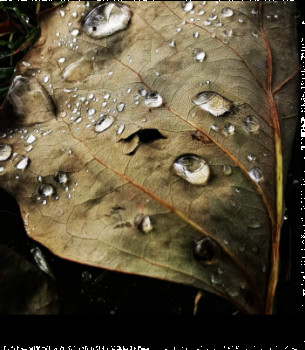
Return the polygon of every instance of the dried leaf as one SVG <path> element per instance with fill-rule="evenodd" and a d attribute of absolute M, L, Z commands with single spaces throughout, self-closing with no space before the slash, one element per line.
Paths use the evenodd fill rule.
<path fill-rule="evenodd" d="M 101 4 L 98 10 L 107 20 L 94 14 L 88 23 L 88 11 L 96 3 L 70 2 L 69 6 L 43 16 L 41 37 L 18 67 L 8 98 L 14 108 L 15 118 L 10 117 L 8 103 L 2 111 L 1 124 L 6 136 L 0 142 L 11 145 L 14 155 L 2 165 L 1 186 L 16 196 L 30 237 L 40 242 L 61 257 L 86 264 L 188 284 L 224 297 L 248 313 L 271 313 L 277 277 L 279 236 L 282 221 L 283 187 L 296 123 L 297 105 L 296 101 L 298 62 L 296 46 L 293 3 L 277 2 L 253 4 L 248 2 L 231 2 L 230 7 L 221 2 L 195 2 L 193 11 L 177 1 L 136 3 Z M 59 172 L 67 173 L 68 180 L 61 184 L 55 175 Z M 103 36 L 97 39 L 89 33 L 98 32 Z M 27 166 L 16 169 L 21 160 Z"/>

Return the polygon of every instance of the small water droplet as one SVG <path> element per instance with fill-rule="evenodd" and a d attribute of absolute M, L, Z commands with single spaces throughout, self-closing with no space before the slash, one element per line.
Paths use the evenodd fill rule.
<path fill-rule="evenodd" d="M 153 228 L 150 217 L 148 215 L 140 214 L 136 216 L 134 223 L 137 228 L 144 233 L 146 233 L 146 234 L 152 231 L 153 229 Z"/>
<path fill-rule="evenodd" d="M 196 48 L 195 50 L 194 48 L 193 55 L 194 59 L 199 62 L 203 62 L 204 58 L 205 60 L 206 55 L 205 51 L 202 49 L 200 49 Z"/>
<path fill-rule="evenodd" d="M 26 144 L 31 144 L 35 142 L 36 141 L 36 137 L 32 134 L 30 134 L 27 139 L 26 142 Z"/>
<path fill-rule="evenodd" d="M 175 47 L 176 45 L 176 44 L 174 40 L 170 40 L 169 43 L 170 48 L 171 47 Z"/>
<path fill-rule="evenodd" d="M 251 133 L 256 133 L 259 129 L 259 122 L 257 118 L 251 115 L 248 115 L 243 122 L 243 128 L 247 131 Z"/>
<path fill-rule="evenodd" d="M 242 243 L 241 244 L 238 248 L 238 249 L 240 252 L 244 252 L 246 247 L 246 245 L 244 242 Z"/>
<path fill-rule="evenodd" d="M 48 184 L 43 184 L 39 186 L 38 191 L 39 194 L 45 197 L 49 197 L 53 195 L 55 192 L 54 187 L 52 185 Z"/>
<path fill-rule="evenodd" d="M 5 161 L 10 158 L 10 157 L 12 153 L 12 147 L 10 145 L 6 144 L 4 144 L 0 143 L 0 161 Z"/>
<path fill-rule="evenodd" d="M 248 227 L 250 228 L 257 229 L 255 228 L 260 228 L 261 226 L 260 222 L 253 218 L 250 218 L 249 222 L 248 223 Z"/>
<path fill-rule="evenodd" d="M 237 297 L 239 294 L 239 290 L 233 287 L 231 287 L 227 289 L 227 293 L 232 297 Z"/>
<path fill-rule="evenodd" d="M 221 11 L 221 16 L 226 18 L 229 17 L 233 16 L 234 12 L 233 11 L 230 7 L 224 7 Z"/>
<path fill-rule="evenodd" d="M 210 26 L 211 24 L 211 22 L 207 20 L 206 20 L 202 23 L 206 26 Z"/>
<path fill-rule="evenodd" d="M 246 281 L 241 281 L 239 285 L 242 290 L 245 290 L 247 287 L 248 286 Z"/>
<path fill-rule="evenodd" d="M 77 12 L 72 12 L 71 15 L 73 18 L 76 18 L 78 14 Z"/>
<path fill-rule="evenodd" d="M 103 115 L 98 120 L 95 126 L 95 131 L 99 133 L 102 132 L 107 129 L 114 123 L 115 119 L 113 116 Z"/>
<path fill-rule="evenodd" d="M 261 169 L 257 167 L 252 167 L 249 172 L 250 177 L 254 180 L 254 181 L 259 182 L 263 180 L 263 177 Z"/>
<path fill-rule="evenodd" d="M 183 28 L 179 27 L 177 29 L 176 27 L 176 32 L 179 33 L 183 30 L 181 29 Z"/>
<path fill-rule="evenodd" d="M 44 76 L 42 80 L 43 80 L 44 83 L 47 83 L 49 81 L 49 77 L 48 76 Z"/>
<path fill-rule="evenodd" d="M 232 174 L 232 170 L 231 166 L 227 165 L 224 165 L 222 169 L 223 174 L 226 176 L 228 176 Z"/>
<path fill-rule="evenodd" d="M 198 33 L 197 31 L 193 33 L 193 36 L 194 38 L 198 38 L 199 36 L 199 31 Z"/>
<path fill-rule="evenodd" d="M 177 158 L 174 162 L 173 167 L 175 174 L 181 177 L 188 182 L 194 185 L 205 185 L 209 179 L 210 175 L 210 169 L 207 163 L 204 159 L 199 156 L 192 154 L 186 154 Z"/>
<path fill-rule="evenodd" d="M 106 100 L 108 100 L 110 98 L 110 94 L 108 93 L 107 93 L 102 97 Z"/>
<path fill-rule="evenodd" d="M 118 135 L 121 135 L 125 128 L 125 126 L 122 122 L 121 124 L 117 126 L 117 131 L 116 131 Z"/>
<path fill-rule="evenodd" d="M 123 111 L 125 107 L 125 103 L 124 102 L 120 102 L 116 107 L 116 108 L 118 112 L 122 112 Z"/>
<path fill-rule="evenodd" d="M 232 103 L 228 100 L 221 96 L 216 93 L 209 91 L 205 91 L 196 95 L 196 97 L 192 101 L 202 109 L 208 112 L 217 117 L 229 112 L 232 107 Z"/>
<path fill-rule="evenodd" d="M 258 14 L 258 10 L 255 8 L 254 7 L 251 11 L 252 16 L 253 15 L 257 15 Z"/>
<path fill-rule="evenodd" d="M 70 33 L 73 37 L 74 35 L 74 37 L 79 35 L 80 33 L 79 29 L 72 29 Z"/>
<path fill-rule="evenodd" d="M 65 11 L 64 10 L 60 10 L 59 13 L 61 17 L 65 17 Z"/>
<path fill-rule="evenodd" d="M 152 91 L 148 93 L 145 98 L 145 105 L 150 108 L 156 108 L 162 105 L 163 101 L 162 97 L 156 91 Z"/>
<path fill-rule="evenodd" d="M 210 16 L 208 18 L 209 21 L 213 21 L 217 19 L 219 17 L 215 14 L 214 16 L 214 14 L 210 14 Z"/>
<path fill-rule="evenodd" d="M 251 35 L 256 38 L 258 37 L 258 35 L 257 30 L 256 32 L 255 30 L 251 32 Z"/>
<path fill-rule="evenodd" d="M 226 30 L 223 32 L 225 36 L 229 36 L 229 37 L 233 36 L 233 30 L 231 29 L 227 29 L 229 30 Z"/>
<path fill-rule="evenodd" d="M 23 66 L 28 67 L 32 65 L 28 62 L 24 61 L 22 63 Z"/>
<path fill-rule="evenodd" d="M 192 11 L 193 9 L 193 5 L 192 1 L 183 1 L 182 6 L 181 4 L 183 11 L 188 12 Z"/>
<path fill-rule="evenodd" d="M 211 129 L 215 131 L 218 131 L 219 129 L 219 128 L 216 124 L 212 124 L 214 125 L 211 125 Z"/>
<path fill-rule="evenodd" d="M 211 279 L 210 279 L 212 284 L 215 285 L 220 284 L 221 281 L 220 281 L 219 277 L 218 277 L 213 274 L 211 275 Z"/>
<path fill-rule="evenodd" d="M 217 262 L 217 246 L 215 242 L 209 238 L 205 237 L 195 242 L 194 252 L 195 256 L 199 261 L 205 265 L 211 265 Z"/>
<path fill-rule="evenodd" d="M 64 63 L 66 60 L 66 58 L 62 57 L 61 56 L 58 60 L 58 63 Z"/>
<path fill-rule="evenodd" d="M 69 178 L 67 174 L 67 173 L 60 171 L 58 172 L 54 175 L 54 180 L 59 183 L 64 185 L 68 182 Z"/>
<path fill-rule="evenodd" d="M 240 23 L 244 23 L 244 19 L 243 18 L 239 18 L 238 21 Z"/>
<path fill-rule="evenodd" d="M 247 156 L 247 159 L 252 162 L 253 161 L 257 158 L 251 153 L 250 152 Z"/>
<path fill-rule="evenodd" d="M 85 33 L 89 36 L 93 38 L 101 38 L 106 37 L 126 28 L 128 24 L 131 17 L 131 10 L 127 5 L 123 4 L 116 3 L 110 2 L 112 3 L 104 3 L 94 7 L 88 13 L 84 18 L 82 22 L 82 27 Z"/>
<path fill-rule="evenodd" d="M 115 73 L 113 71 L 109 71 L 108 74 L 108 76 L 111 76 Z"/>
<path fill-rule="evenodd" d="M 24 170 L 29 164 L 29 158 L 25 157 L 24 157 L 17 163 L 16 168 L 19 170 Z"/>
<path fill-rule="evenodd" d="M 225 136 L 229 136 L 234 134 L 235 132 L 235 126 L 233 124 L 229 123 L 228 123 L 224 125 L 222 132 Z"/>
<path fill-rule="evenodd" d="M 92 108 L 88 109 L 87 112 L 88 116 L 93 116 L 96 112 L 96 110 Z"/>

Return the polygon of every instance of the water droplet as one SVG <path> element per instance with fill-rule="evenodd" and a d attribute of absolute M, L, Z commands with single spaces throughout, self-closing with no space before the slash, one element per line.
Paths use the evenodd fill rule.
<path fill-rule="evenodd" d="M 251 115 L 248 115 L 243 122 L 243 126 L 245 130 L 251 133 L 254 133 L 258 131 L 260 126 L 259 127 L 259 122 L 257 118 Z"/>
<path fill-rule="evenodd" d="M 106 37 L 126 28 L 128 24 L 131 17 L 131 11 L 129 7 L 125 4 L 113 3 L 103 3 L 91 9 L 85 17 L 82 22 L 82 27 L 86 34 L 93 38 L 101 38 Z"/>
<path fill-rule="evenodd" d="M 42 182 L 42 177 L 40 175 L 36 177 L 37 182 Z"/>
<path fill-rule="evenodd" d="M 207 20 L 206 20 L 202 23 L 206 26 L 210 26 L 211 24 L 211 22 Z"/>
<path fill-rule="evenodd" d="M 251 11 L 251 14 L 256 15 L 258 14 L 258 10 L 255 8 L 254 7 Z"/>
<path fill-rule="evenodd" d="M 261 226 L 260 222 L 253 218 L 250 218 L 249 222 L 248 223 L 248 227 L 250 228 L 257 229 L 255 228 L 260 228 Z"/>
<path fill-rule="evenodd" d="M 252 167 L 249 172 L 250 177 L 251 177 L 254 181 L 259 182 L 263 180 L 263 176 L 260 168 L 256 167 Z"/>
<path fill-rule="evenodd" d="M 183 28 L 179 27 L 177 29 L 176 27 L 176 32 L 179 33 L 183 30 L 181 29 Z"/>
<path fill-rule="evenodd" d="M 0 173 L 4 172 L 5 169 L 2 165 L 0 168 Z"/>
<path fill-rule="evenodd" d="M 198 13 L 199 16 L 200 14 L 200 16 L 206 13 L 205 12 L 204 10 L 200 10 Z"/>
<path fill-rule="evenodd" d="M 233 10 L 229 7 L 224 7 L 221 11 L 221 16 L 227 18 L 225 17 L 230 17 L 234 14 Z"/>
<path fill-rule="evenodd" d="M 28 62 L 24 61 L 22 63 L 23 66 L 28 67 L 32 65 Z"/>
<path fill-rule="evenodd" d="M 251 35 L 256 38 L 258 37 L 258 35 L 257 30 L 256 32 L 255 30 L 251 32 Z"/>
<path fill-rule="evenodd" d="M 174 40 L 170 40 L 169 43 L 170 48 L 171 47 L 175 47 L 176 45 L 176 44 Z"/>
<path fill-rule="evenodd" d="M 238 21 L 240 23 L 244 23 L 244 19 L 243 18 L 239 18 Z"/>
<path fill-rule="evenodd" d="M 102 97 L 106 100 L 108 100 L 110 98 L 110 94 L 108 93 L 107 93 Z"/>
<path fill-rule="evenodd" d="M 216 263 L 217 259 L 217 247 L 216 243 L 209 238 L 205 237 L 200 240 L 196 241 L 195 244 L 194 252 L 195 256 L 199 261 L 205 265 L 210 265 Z"/>
<path fill-rule="evenodd" d="M 234 134 L 235 130 L 235 126 L 233 124 L 229 123 L 228 123 L 224 125 L 222 132 L 225 136 L 229 136 Z"/>
<path fill-rule="evenodd" d="M 25 157 L 19 161 L 16 166 L 17 169 L 20 170 L 24 170 L 29 164 L 29 158 Z"/>
<path fill-rule="evenodd" d="M 71 15 L 73 18 L 76 18 L 78 14 L 77 12 L 72 12 Z"/>
<path fill-rule="evenodd" d="M 231 29 L 227 29 L 229 30 L 226 30 L 223 32 L 225 36 L 229 36 L 229 37 L 233 36 L 233 30 Z"/>
<path fill-rule="evenodd" d="M 241 281 L 239 285 L 242 290 L 245 290 L 247 287 L 247 282 L 245 281 Z"/>
<path fill-rule="evenodd" d="M 246 247 L 246 245 L 244 242 L 242 243 L 241 244 L 238 248 L 238 249 L 240 252 L 244 252 Z"/>
<path fill-rule="evenodd" d="M 173 167 L 175 174 L 181 177 L 188 182 L 194 185 L 205 185 L 210 177 L 210 169 L 207 163 L 204 159 L 199 156 L 192 154 L 186 154 L 177 158 L 174 163 Z"/>
<path fill-rule="evenodd" d="M 111 76 L 115 73 L 113 71 L 109 71 L 108 74 L 108 76 Z"/>
<path fill-rule="evenodd" d="M 227 289 L 227 293 L 232 297 L 237 297 L 239 294 L 239 290 L 233 287 L 231 287 Z"/>
<path fill-rule="evenodd" d="M 39 186 L 38 191 L 39 194 L 45 197 L 49 197 L 53 195 L 55 192 L 54 187 L 52 185 L 48 184 L 43 184 Z"/>
<path fill-rule="evenodd" d="M 209 15 L 208 20 L 213 21 L 217 19 L 219 17 L 215 14 L 216 15 L 210 14 L 210 17 Z"/>
<path fill-rule="evenodd" d="M 192 11 L 193 9 L 193 5 L 192 1 L 183 1 L 182 6 L 181 4 L 183 11 L 188 12 Z"/>
<path fill-rule="evenodd" d="M 0 161 L 5 161 L 10 158 L 10 157 L 12 153 L 12 147 L 10 145 L 6 144 L 4 144 L 0 143 Z"/>
<path fill-rule="evenodd" d="M 163 101 L 162 97 L 156 91 L 152 91 L 148 93 L 145 98 L 145 105 L 150 108 L 156 108 L 162 105 Z"/>
<path fill-rule="evenodd" d="M 257 158 L 251 153 L 250 152 L 247 156 L 247 159 L 252 162 L 253 161 Z"/>
<path fill-rule="evenodd" d="M 59 183 L 62 184 L 66 184 L 68 182 L 69 178 L 67 174 L 64 172 L 61 171 L 57 172 L 54 176 L 54 180 Z"/>
<path fill-rule="evenodd" d="M 30 134 L 27 139 L 26 142 L 26 144 L 31 144 L 35 142 L 36 141 L 36 137 L 32 134 Z"/>
<path fill-rule="evenodd" d="M 117 132 L 118 135 L 121 135 L 125 128 L 125 126 L 123 123 L 119 125 L 116 132 Z"/>
<path fill-rule="evenodd" d="M 88 116 L 93 116 L 96 112 L 96 110 L 92 108 L 88 109 L 87 112 Z"/>
<path fill-rule="evenodd" d="M 65 17 L 65 11 L 64 10 L 60 10 L 59 12 L 61 17 Z"/>
<path fill-rule="evenodd" d="M 194 59 L 199 62 L 203 62 L 204 58 L 205 60 L 206 55 L 205 51 L 202 49 L 200 49 L 196 48 L 195 50 L 194 48 L 193 55 Z"/>
<path fill-rule="evenodd" d="M 211 127 L 212 130 L 217 131 L 219 130 L 219 127 L 215 124 L 214 123 Z"/>
<path fill-rule="evenodd" d="M 79 29 L 72 29 L 70 33 L 73 37 L 74 35 L 74 37 L 79 35 L 80 33 Z"/>
<path fill-rule="evenodd" d="M 218 278 L 220 277 L 218 277 L 213 274 L 211 276 L 211 283 L 214 285 L 218 284 L 222 281 Z"/>
<path fill-rule="evenodd" d="M 231 166 L 227 165 L 224 165 L 222 169 L 224 175 L 227 176 L 228 176 L 232 174 L 232 170 Z"/>
<path fill-rule="evenodd" d="M 95 131 L 99 133 L 102 132 L 107 129 L 114 123 L 115 119 L 113 116 L 109 116 L 105 115 L 105 116 L 100 117 L 97 122 L 95 126 Z"/>
<path fill-rule="evenodd" d="M 194 32 L 193 35 L 194 38 L 198 38 L 199 36 L 199 32 Z"/>
<path fill-rule="evenodd" d="M 217 117 L 229 112 L 232 107 L 232 103 L 228 100 L 221 96 L 216 93 L 209 91 L 205 91 L 196 95 L 196 97 L 192 101 L 202 109 L 208 112 Z"/>
<path fill-rule="evenodd" d="M 62 57 L 61 56 L 58 60 L 58 63 L 64 63 L 66 60 L 66 58 Z"/>
<path fill-rule="evenodd" d="M 124 102 L 120 102 L 120 104 L 119 102 L 116 108 L 118 112 L 122 112 L 123 111 L 125 107 L 125 103 Z"/>
<path fill-rule="evenodd" d="M 150 217 L 148 215 L 140 214 L 136 216 L 134 223 L 136 227 L 144 233 L 146 233 L 146 234 L 152 231 L 153 229 L 153 228 Z"/>
<path fill-rule="evenodd" d="M 42 80 L 43 80 L 44 83 L 47 83 L 49 81 L 49 77 L 48 76 L 44 76 Z"/>

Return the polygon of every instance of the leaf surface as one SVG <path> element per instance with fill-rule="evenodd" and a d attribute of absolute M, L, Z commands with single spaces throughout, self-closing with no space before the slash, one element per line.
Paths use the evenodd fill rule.
<path fill-rule="evenodd" d="M 270 312 L 277 276 L 279 235 L 282 218 L 282 184 L 287 168 L 296 121 L 296 75 L 298 71 L 293 3 L 266 3 L 257 5 L 245 2 L 230 2 L 231 16 L 226 16 L 228 4 L 219 2 L 194 2 L 194 12 L 184 12 L 180 2 L 125 3 L 131 10 L 131 19 L 127 28 L 100 39 L 92 38 L 82 31 L 82 19 L 95 4 L 73 3 L 42 18 L 40 38 L 19 66 L 0 120 L 6 137 L 0 141 L 11 145 L 14 153 L 4 164 L 0 181 L 2 187 L 15 195 L 19 203 L 29 236 L 43 244 L 56 254 L 67 259 L 104 268 L 154 277 L 191 285 L 223 296 L 248 313 Z M 210 177 L 205 185 L 193 185 L 175 174 L 172 166 L 179 156 L 190 154 L 202 157 L 210 167 Z M 232 104 L 229 112 L 216 117 L 193 102 L 201 92 L 215 92 L 222 104 L 223 98 Z M 155 109 L 146 105 L 140 90 L 158 91 L 164 103 Z M 140 231 L 136 219 L 140 214 L 149 216 L 152 230 L 146 234 Z M 111 117 L 110 125 L 101 132 L 96 132 L 97 124 L 104 123 L 99 115 Z M 193 249 L 203 237 L 203 259 L 197 259 Z M 43 196 L 42 184 L 51 184 L 54 194 Z M 66 172 L 69 181 L 60 183 L 56 177 L 57 172 Z M 30 158 L 24 170 L 17 166 L 25 157 Z M 202 51 L 206 52 L 203 60 L 196 60 L 195 54 Z M 14 117 L 10 117 L 10 103 L 14 108 Z"/>

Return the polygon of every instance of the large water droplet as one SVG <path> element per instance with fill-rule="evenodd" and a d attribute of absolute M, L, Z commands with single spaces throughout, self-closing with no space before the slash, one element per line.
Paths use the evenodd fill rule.
<path fill-rule="evenodd" d="M 232 107 L 232 103 L 228 100 L 221 96 L 216 93 L 209 91 L 205 91 L 196 95 L 196 97 L 192 101 L 202 109 L 208 112 L 217 117 L 229 112 Z"/>
<path fill-rule="evenodd" d="M 45 197 L 49 197 L 53 195 L 55 192 L 54 187 L 52 185 L 48 184 L 43 184 L 39 186 L 38 191 L 39 194 Z"/>
<path fill-rule="evenodd" d="M 150 218 L 148 215 L 140 214 L 138 215 L 137 215 L 134 222 L 136 227 L 144 233 L 148 233 L 152 231 L 153 230 L 153 226 L 152 226 Z"/>
<path fill-rule="evenodd" d="M 234 134 L 235 130 L 235 126 L 233 124 L 229 123 L 228 123 L 224 125 L 222 132 L 225 136 L 229 136 Z"/>
<path fill-rule="evenodd" d="M 177 158 L 174 163 L 173 167 L 175 174 L 181 177 L 188 182 L 194 185 L 205 185 L 210 177 L 210 169 L 207 163 L 204 159 L 199 156 L 192 154 L 186 154 Z"/>
<path fill-rule="evenodd" d="M 252 167 L 249 172 L 250 177 L 254 180 L 254 181 L 259 182 L 263 180 L 263 177 L 261 169 L 257 167 Z"/>
<path fill-rule="evenodd" d="M 57 172 L 54 176 L 55 181 L 61 184 L 66 184 L 68 182 L 69 178 L 67 174 L 64 172 L 61 171 Z"/>
<path fill-rule="evenodd" d="M 163 101 L 162 97 L 156 91 L 152 91 L 148 93 L 145 98 L 145 105 L 150 108 L 156 108 L 162 105 Z"/>
<path fill-rule="evenodd" d="M 203 62 L 204 58 L 205 60 L 206 55 L 205 51 L 202 49 L 200 49 L 196 48 L 195 50 L 194 48 L 193 55 L 194 59 L 199 62 Z"/>
<path fill-rule="evenodd" d="M 107 129 L 114 123 L 115 119 L 113 116 L 112 116 L 104 115 L 106 116 L 101 116 L 98 120 L 95 126 L 95 131 L 97 132 L 101 132 Z"/>
<path fill-rule="evenodd" d="M 23 158 L 17 163 L 16 168 L 19 170 L 24 170 L 29 164 L 29 158 L 25 157 Z"/>
<path fill-rule="evenodd" d="M 259 127 L 259 122 L 257 118 L 251 115 L 248 115 L 243 122 L 243 125 L 244 129 L 250 133 L 254 133 L 258 131 L 260 126 Z"/>
<path fill-rule="evenodd" d="M 221 16 L 224 17 L 230 17 L 234 14 L 233 10 L 229 7 L 226 7 L 222 9 L 221 12 Z"/>
<path fill-rule="evenodd" d="M 0 161 L 6 161 L 11 156 L 12 152 L 12 147 L 10 145 L 6 144 L 4 144 L 0 143 Z"/>
<path fill-rule="evenodd" d="M 97 6 L 92 9 L 85 17 L 82 22 L 82 28 L 86 34 L 93 38 L 101 38 L 106 37 L 126 28 L 128 24 L 131 17 L 131 10 L 127 5 L 123 4 L 116 3 L 110 2 L 112 3 L 104 3 Z"/>
<path fill-rule="evenodd" d="M 193 10 L 193 5 L 192 1 L 183 1 L 182 5 L 181 5 L 183 10 L 186 12 L 189 12 Z"/>
<path fill-rule="evenodd" d="M 195 256 L 199 261 L 205 265 L 211 265 L 217 262 L 217 247 L 216 243 L 209 238 L 205 237 L 200 240 L 196 241 L 195 244 L 194 252 Z"/>
<path fill-rule="evenodd" d="M 125 103 L 124 102 L 120 102 L 120 104 L 119 102 L 116 108 L 118 112 L 122 112 L 123 111 L 125 107 Z"/>

